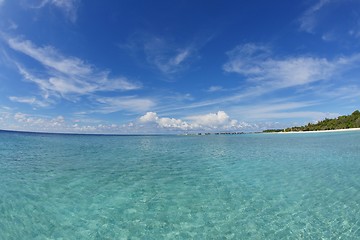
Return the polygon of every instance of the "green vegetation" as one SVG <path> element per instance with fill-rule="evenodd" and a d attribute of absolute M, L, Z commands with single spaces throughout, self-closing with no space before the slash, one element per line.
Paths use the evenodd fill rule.
<path fill-rule="evenodd" d="M 315 124 L 310 123 L 305 126 L 287 128 L 282 130 L 277 129 L 271 130 L 272 129 L 263 131 L 266 132 L 279 132 L 306 131 L 311 131 L 328 130 L 343 129 L 356 128 L 360 128 L 360 112 L 357 110 L 350 115 L 340 116 L 338 118 L 332 119 L 326 119 L 319 122 Z"/>
<path fill-rule="evenodd" d="M 262 131 L 265 133 L 279 132 L 283 132 L 285 130 L 283 129 L 269 129 L 267 130 Z"/>

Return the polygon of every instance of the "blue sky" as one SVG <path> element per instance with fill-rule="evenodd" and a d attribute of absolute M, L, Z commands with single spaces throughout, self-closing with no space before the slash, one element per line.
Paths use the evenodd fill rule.
<path fill-rule="evenodd" d="M 110 1 L 52 0 L 16 1 L 0 0 L 0 129 L 55 132 L 100 133 L 151 133 L 213 131 L 256 131 L 269 128 L 280 128 L 303 124 L 350 113 L 359 108 L 360 96 L 360 2 L 356 0 L 252 1 Z"/>

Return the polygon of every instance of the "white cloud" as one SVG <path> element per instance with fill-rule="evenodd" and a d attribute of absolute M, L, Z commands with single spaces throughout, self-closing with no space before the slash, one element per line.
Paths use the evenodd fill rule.
<path fill-rule="evenodd" d="M 306 32 L 314 34 L 319 33 L 323 41 L 337 41 L 342 44 L 346 43 L 350 44 L 354 39 L 348 38 L 350 36 L 356 39 L 360 36 L 359 31 L 360 22 L 358 14 L 351 14 L 349 11 L 350 8 L 354 13 L 359 12 L 360 8 L 359 1 L 349 0 L 342 1 L 336 0 L 317 0 L 317 2 L 305 11 L 298 20 L 300 30 Z M 343 12 L 349 12 L 349 14 L 338 14 Z M 333 21 L 335 15 L 337 21 Z"/>
<path fill-rule="evenodd" d="M 270 56 L 271 52 L 269 47 L 262 45 L 258 45 L 249 43 L 242 45 L 237 46 L 232 50 L 227 52 L 228 58 L 229 56 L 230 61 L 225 64 L 222 68 L 227 72 L 234 72 L 245 75 L 248 75 L 260 73 L 263 69 L 261 65 L 257 62 L 262 62 Z"/>
<path fill-rule="evenodd" d="M 126 44 L 119 45 L 120 48 L 127 50 L 135 57 L 145 58 L 146 62 L 161 73 L 169 77 L 174 74 L 178 73 L 186 69 L 189 65 L 190 61 L 196 57 L 196 48 L 194 44 L 185 45 L 181 46 L 163 38 L 145 34 L 134 34 L 128 41 L 128 43 Z"/>
<path fill-rule="evenodd" d="M 198 126 L 200 126 L 200 128 L 209 129 L 232 130 L 235 130 L 242 129 L 245 127 L 249 127 L 250 125 L 244 122 L 240 123 L 236 120 L 232 119 L 230 119 L 229 115 L 223 111 L 219 111 L 216 113 L 211 113 L 203 115 L 199 115 L 191 116 L 187 117 L 186 119 L 192 120 L 192 124 Z"/>
<path fill-rule="evenodd" d="M 206 126 L 215 127 L 223 125 L 228 123 L 229 121 L 229 116 L 223 111 L 219 111 L 216 113 L 211 113 L 203 115 L 199 115 L 188 117 L 186 118 L 193 120 L 193 122 L 197 124 Z"/>
<path fill-rule="evenodd" d="M 10 30 L 14 30 L 18 29 L 18 25 L 14 22 L 10 20 L 8 21 L 9 23 L 8 29 Z M 1 7 L 1 3 L 0 5 Z"/>
<path fill-rule="evenodd" d="M 145 122 L 143 123 L 150 122 L 156 122 L 159 118 L 157 114 L 158 113 L 152 112 L 147 112 L 147 113 L 139 118 L 140 122 Z"/>
<path fill-rule="evenodd" d="M 55 48 L 50 46 L 40 47 L 35 46 L 31 41 L 27 40 L 23 40 L 16 38 L 9 38 L 7 42 L 11 48 L 15 50 L 23 53 L 36 60 L 46 67 L 47 67 L 64 74 L 66 73 L 74 76 L 79 75 L 84 75 L 89 74 L 93 71 L 92 67 L 86 64 L 81 60 L 77 58 L 73 57 L 65 57 L 60 54 Z"/>
<path fill-rule="evenodd" d="M 110 97 L 96 98 L 96 101 L 100 103 L 105 105 L 106 106 L 101 106 L 96 112 L 108 113 L 120 111 L 122 110 L 126 110 L 132 112 L 141 112 L 148 111 L 148 110 L 156 105 L 155 102 L 151 99 L 146 98 L 142 98 L 135 96 L 125 96 L 123 97 Z"/>
<path fill-rule="evenodd" d="M 347 101 L 348 102 L 357 101 L 360 97 L 360 88 L 358 85 L 350 84 L 349 85 L 337 87 L 331 86 L 321 89 L 315 92 L 320 96 L 324 96 L 330 99 L 343 99 Z"/>
<path fill-rule="evenodd" d="M 304 12 L 304 14 L 300 17 L 299 21 L 300 25 L 300 30 L 312 33 L 315 27 L 316 27 L 317 21 L 316 14 L 325 6 L 331 2 L 333 1 L 331 0 L 321 0 L 316 3 L 316 4 L 312 6 Z"/>
<path fill-rule="evenodd" d="M 36 8 L 42 8 L 46 6 L 53 6 L 58 8 L 62 11 L 63 11 L 70 21 L 75 22 L 77 18 L 77 9 L 79 5 L 80 1 L 81 0 L 42 0 L 39 5 L 33 6 L 31 7 Z"/>
<path fill-rule="evenodd" d="M 237 73 L 247 77 L 248 81 L 252 82 L 259 86 L 263 86 L 269 91 L 278 89 L 303 85 L 323 80 L 328 80 L 330 79 L 340 72 L 345 70 L 350 67 L 355 67 L 360 60 L 360 54 L 356 54 L 352 56 L 338 58 L 333 60 L 329 60 L 324 58 L 308 57 L 297 57 L 275 58 L 272 56 L 270 50 L 263 46 L 258 46 L 254 44 L 244 44 L 246 45 L 241 45 L 228 52 L 229 60 L 223 67 L 224 71 Z"/>
<path fill-rule="evenodd" d="M 185 121 L 180 119 L 164 117 L 160 117 L 154 112 L 148 112 L 144 115 L 139 118 L 139 123 L 146 123 L 155 124 L 158 128 L 165 129 L 179 130 L 188 131 L 209 131 L 238 130 L 242 130 L 251 127 L 251 125 L 244 122 L 240 123 L 236 120 L 232 119 L 223 111 L 219 111 L 216 113 L 211 113 L 203 115 L 198 115 L 185 117 L 189 121 Z"/>
<path fill-rule="evenodd" d="M 183 50 L 179 51 L 177 55 L 176 55 L 172 58 L 169 60 L 169 64 L 173 66 L 176 66 L 180 64 L 190 55 L 190 50 L 188 49 Z"/>
<path fill-rule="evenodd" d="M 22 113 L 17 113 L 14 115 L 14 119 L 19 122 L 26 122 L 27 120 L 27 115 Z"/>
<path fill-rule="evenodd" d="M 157 38 L 145 44 L 144 48 L 148 63 L 152 64 L 164 74 L 173 74 L 178 72 L 182 70 L 185 66 L 185 60 L 189 58 L 191 54 L 190 48 L 172 50 L 170 46 L 168 46 L 166 42 Z"/>
<path fill-rule="evenodd" d="M 0 106 L 0 129 L 20 131 L 42 132 L 63 133 L 83 133 L 106 134 L 130 134 L 145 133 L 146 130 L 131 122 L 120 124 L 109 123 L 102 120 L 90 119 L 70 119 L 60 115 L 60 116 L 53 117 L 38 115 L 27 114 L 21 112 L 13 113 L 6 110 L 3 113 Z"/>
<path fill-rule="evenodd" d="M 348 32 L 349 35 L 355 37 L 356 38 L 360 38 L 360 30 L 358 29 L 353 30 L 355 29 L 351 30 Z"/>
<path fill-rule="evenodd" d="M 167 128 L 169 129 L 188 130 L 192 128 L 188 123 L 183 121 L 179 119 L 163 117 L 159 117 L 156 112 L 147 112 L 147 113 L 139 118 L 139 122 L 142 123 L 152 123 L 157 125 L 157 127 L 165 129 Z"/>
<path fill-rule="evenodd" d="M 336 34 L 335 36 L 334 32 L 327 32 L 323 34 L 321 38 L 322 38 L 322 40 L 330 42 L 328 41 L 335 41 L 336 39 Z"/>
<path fill-rule="evenodd" d="M 245 122 L 238 122 L 237 120 L 230 118 L 228 114 L 222 111 L 200 115 L 189 116 L 183 119 L 164 117 L 160 117 L 156 112 L 148 112 L 137 120 L 139 121 L 120 124 L 109 123 L 92 119 L 65 119 L 62 115 L 55 117 L 37 116 L 18 112 L 14 114 L 10 112 L 0 112 L 0 128 L 2 129 L 26 131 L 47 132 L 78 133 L 92 133 L 125 134 L 146 133 L 193 132 L 206 131 L 211 132 L 234 131 L 257 131 L 272 128 L 281 128 L 288 127 L 291 125 L 281 123 L 275 121 L 254 123 L 250 124 Z M 323 120 L 325 117 L 330 118 L 336 117 L 340 114 L 332 113 L 327 113 L 307 111 L 281 112 L 267 111 L 258 113 L 264 118 L 274 118 L 278 119 L 285 118 L 299 118 L 308 117 L 314 120 Z M 292 125 L 300 125 L 297 123 L 293 123 Z"/>
<path fill-rule="evenodd" d="M 165 118 L 159 118 L 157 122 L 160 127 L 163 128 L 171 128 L 175 129 L 188 130 L 190 126 L 188 123 L 183 121 L 179 119 L 172 118 L 168 118 L 164 117 Z"/>
<path fill-rule="evenodd" d="M 360 38 L 360 17 L 359 15 L 355 15 L 351 21 L 350 21 L 352 24 L 349 28 L 348 32 L 347 30 L 347 35 L 352 37 L 356 40 Z M 360 9 L 360 4 L 358 4 L 357 8 Z M 354 10 L 356 7 L 355 5 Z M 341 28 L 344 29 L 344 27 Z"/>
<path fill-rule="evenodd" d="M 22 123 L 22 127 L 24 127 L 30 129 L 38 130 L 40 128 L 45 131 L 47 130 L 54 131 L 61 129 L 64 126 L 65 120 L 63 116 L 60 116 L 53 118 L 35 117 L 19 112 L 14 115 L 13 119 L 19 123 Z"/>
<path fill-rule="evenodd" d="M 289 87 L 293 86 L 302 85 L 322 80 L 326 80 L 330 76 L 331 76 L 336 68 L 337 66 L 325 59 L 314 58 L 308 57 L 300 57 L 296 58 L 281 60 L 270 60 L 265 62 L 263 66 L 264 70 L 261 74 L 260 72 L 260 77 L 266 77 L 265 81 L 270 80 L 272 84 L 276 84 L 279 88 L 284 87 Z"/>
<path fill-rule="evenodd" d="M 79 121 L 66 119 L 62 116 L 53 117 L 37 116 L 32 115 L 19 112 L 14 114 L 10 113 L 0 113 L 0 129 L 23 131 L 45 132 L 64 133 L 90 133 L 113 134 L 132 134 L 155 133 L 183 132 L 212 131 L 239 131 L 258 130 L 260 129 L 258 125 L 241 124 L 235 124 L 235 120 L 224 121 L 215 127 L 211 126 L 207 126 L 193 122 L 189 122 L 179 119 L 174 118 L 160 117 L 155 112 L 148 112 L 136 122 L 130 122 L 122 124 L 104 123 L 105 122 L 96 123 L 97 121 L 83 119 Z"/>
<path fill-rule="evenodd" d="M 192 101 L 195 99 L 190 93 L 181 93 L 169 91 L 166 91 L 167 96 L 162 96 L 163 101 L 165 101 L 167 103 L 173 102 L 178 103 Z"/>
<path fill-rule="evenodd" d="M 14 102 L 24 103 L 29 104 L 35 106 L 41 107 L 45 107 L 49 106 L 50 103 L 48 102 L 38 100 L 36 97 L 22 97 L 10 96 L 9 99 Z"/>
<path fill-rule="evenodd" d="M 223 87 L 219 86 L 211 86 L 205 91 L 210 92 L 216 92 L 224 90 L 223 89 Z"/>
<path fill-rule="evenodd" d="M 5 120 L 2 120 L 3 117 L 0 115 L 1 128 L 4 129 L 22 131 L 48 132 L 69 133 L 125 133 L 132 130 L 128 124 L 126 127 L 114 124 L 98 123 L 93 122 L 90 124 L 85 121 L 81 121 L 73 122 L 64 118 L 63 116 L 52 117 L 38 116 L 18 112 L 14 114 L 8 114 Z"/>
<path fill-rule="evenodd" d="M 257 118 L 268 119 L 300 119 L 314 119 L 314 121 L 318 121 L 322 120 L 326 118 L 334 118 L 339 116 L 341 114 L 328 112 L 312 111 L 298 111 L 290 112 L 292 111 L 288 112 L 274 112 L 262 113 L 257 115 Z"/>
<path fill-rule="evenodd" d="M 50 46 L 40 47 L 35 46 L 32 42 L 26 40 L 22 40 L 14 38 L 8 38 L 7 41 L 11 48 L 28 56 L 35 60 L 44 67 L 44 71 L 40 74 L 31 73 L 23 66 L 19 64 L 17 65 L 20 73 L 24 76 L 25 79 L 38 85 L 46 98 L 50 96 L 73 97 L 104 91 L 126 91 L 140 89 L 142 84 L 132 82 L 124 77 L 109 78 L 109 71 L 103 71 L 99 70 L 80 59 L 75 57 L 67 57 L 58 52 L 55 48 Z"/>
<path fill-rule="evenodd" d="M 0 7 L 4 4 L 5 0 L 0 0 Z"/>
<path fill-rule="evenodd" d="M 336 117 L 340 114 L 336 113 L 332 113 L 316 111 L 311 111 L 305 110 L 317 105 L 321 105 L 323 103 L 320 101 L 292 101 L 288 99 L 277 99 L 264 103 L 230 107 L 229 111 L 234 116 L 242 116 L 245 121 L 258 121 L 288 119 L 300 118 L 301 119 L 308 119 L 311 121 L 323 119 L 326 117 Z"/>

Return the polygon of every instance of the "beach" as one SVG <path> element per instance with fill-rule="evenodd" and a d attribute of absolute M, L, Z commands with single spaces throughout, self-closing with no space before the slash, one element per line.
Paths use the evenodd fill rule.
<path fill-rule="evenodd" d="M 340 132 L 347 132 L 356 131 L 360 131 L 360 128 L 351 128 L 347 129 L 343 129 L 327 130 L 311 131 L 297 131 L 281 132 L 272 132 L 275 133 L 284 134 L 301 133 L 323 133 Z"/>

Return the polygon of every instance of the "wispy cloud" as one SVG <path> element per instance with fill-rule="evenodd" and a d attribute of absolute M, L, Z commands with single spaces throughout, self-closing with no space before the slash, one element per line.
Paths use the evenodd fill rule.
<path fill-rule="evenodd" d="M 348 35 L 356 39 L 359 39 L 360 37 L 360 16 L 358 15 L 356 15 L 355 19 L 352 20 L 354 21 L 350 21 L 353 23 L 353 26 L 350 26 L 350 30 L 348 31 Z"/>
<path fill-rule="evenodd" d="M 55 48 L 50 46 L 40 47 L 35 46 L 31 41 L 27 40 L 22 40 L 18 38 L 9 38 L 7 42 L 11 48 L 15 50 L 23 53 L 36 60 L 46 67 L 50 68 L 64 74 L 65 73 L 75 76 L 89 74 L 93 71 L 91 66 L 85 64 L 84 61 L 74 57 L 66 57 L 59 53 Z"/>
<path fill-rule="evenodd" d="M 192 101 L 195 99 L 190 93 L 184 93 L 173 92 L 167 91 L 167 95 L 160 97 L 164 100 L 170 103 L 170 102 L 183 103 L 187 102 Z"/>
<path fill-rule="evenodd" d="M 319 0 L 316 4 L 312 6 L 304 12 L 304 13 L 299 19 L 300 26 L 300 30 L 312 33 L 317 24 L 317 19 L 316 15 L 322 8 L 334 0 Z"/>
<path fill-rule="evenodd" d="M 328 112 L 314 111 L 298 111 L 290 112 L 292 111 L 288 112 L 275 112 L 273 113 L 269 112 L 265 114 L 264 112 L 261 116 L 260 113 L 257 117 L 261 119 L 283 119 L 281 118 L 288 119 L 299 119 L 297 118 L 304 119 L 316 119 L 312 121 L 314 122 L 319 121 L 324 119 L 327 118 L 334 118 L 339 116 L 341 114 Z"/>
<path fill-rule="evenodd" d="M 4 4 L 5 0 L 0 0 L 0 7 Z"/>
<path fill-rule="evenodd" d="M 322 120 L 326 117 L 330 118 L 339 116 L 339 113 L 333 113 L 317 111 L 310 111 L 307 109 L 311 109 L 315 106 L 318 106 L 325 103 L 318 101 L 296 101 L 286 98 L 284 99 L 278 99 L 270 100 L 265 103 L 260 103 L 248 105 L 236 106 L 229 108 L 228 111 L 236 117 L 241 117 L 247 121 L 262 121 L 260 122 L 268 121 L 272 121 L 284 119 L 306 119 L 312 121 Z"/>
<path fill-rule="evenodd" d="M 9 99 L 14 102 L 16 102 L 28 104 L 33 105 L 35 107 L 46 107 L 50 105 L 50 103 L 45 101 L 41 101 L 39 100 L 35 97 L 22 97 L 10 96 Z"/>
<path fill-rule="evenodd" d="M 211 86 L 205 91 L 210 92 L 218 92 L 224 90 L 222 86 Z"/>
<path fill-rule="evenodd" d="M 360 29 L 353 29 L 349 31 L 349 35 L 356 38 L 360 38 Z"/>
<path fill-rule="evenodd" d="M 149 110 L 152 108 L 156 105 L 155 101 L 149 98 L 143 98 L 135 96 L 125 96 L 121 97 L 108 97 L 96 98 L 96 101 L 101 104 L 99 108 L 95 112 L 108 113 L 122 111 L 124 110 L 132 112 L 144 112 Z"/>
<path fill-rule="evenodd" d="M 197 49 L 196 44 L 189 44 L 185 45 L 177 44 L 164 38 L 146 34 L 134 34 L 128 41 L 128 43 L 119 46 L 121 48 L 130 51 L 131 54 L 137 58 L 145 58 L 147 64 L 148 64 L 164 75 L 169 77 L 175 74 L 183 71 L 188 68 L 192 60 L 197 57 Z"/>
<path fill-rule="evenodd" d="M 164 74 L 173 74 L 178 72 L 185 68 L 185 64 L 186 60 L 190 57 L 192 53 L 190 47 L 180 48 L 175 48 L 162 39 L 154 37 L 148 41 L 144 44 L 144 49 L 146 56 L 148 62 L 153 65 Z"/>
<path fill-rule="evenodd" d="M 6 40 L 8 44 L 12 49 L 28 56 L 37 61 L 43 68 L 40 74 L 28 70 L 20 63 L 17 64 L 19 71 L 25 79 L 38 85 L 46 98 L 50 96 L 63 97 L 75 97 L 89 94 L 99 92 L 126 91 L 139 89 L 142 87 L 140 83 L 132 82 L 124 77 L 110 78 L 109 76 L 110 72 L 98 70 L 93 66 L 86 63 L 81 59 L 74 57 L 66 57 L 53 47 L 49 46 L 42 47 L 38 47 L 30 41 L 16 38 L 7 38 Z"/>
<path fill-rule="evenodd" d="M 331 85 L 322 89 L 317 90 L 316 93 L 319 96 L 324 96 L 329 98 L 330 99 L 344 99 L 348 101 L 355 101 L 360 98 L 360 88 L 358 85 L 352 84 L 351 84 L 343 86 L 337 87 Z"/>
<path fill-rule="evenodd" d="M 342 76 L 360 68 L 360 54 L 356 53 L 352 55 L 348 56 L 337 57 L 333 59 L 321 58 L 309 56 L 289 56 L 283 57 L 275 55 L 269 46 L 249 43 L 250 44 L 239 45 L 232 50 L 227 52 L 229 59 L 223 66 L 223 70 L 227 73 L 235 73 L 242 77 L 242 81 L 246 81 L 246 86 L 235 88 L 229 94 L 216 98 L 210 98 L 192 102 L 185 105 L 173 106 L 169 108 L 164 108 L 158 111 L 162 113 L 174 113 L 185 110 L 194 109 L 205 109 L 214 106 L 222 106 L 228 109 L 230 104 L 242 103 L 243 106 L 248 100 L 253 104 L 264 96 L 273 92 L 291 88 L 290 91 L 297 92 L 303 89 L 306 90 L 306 94 L 317 94 L 319 86 L 321 87 L 325 83 L 338 83 Z M 211 92 L 216 91 L 222 91 L 221 87 L 214 86 L 206 90 Z"/>
<path fill-rule="evenodd" d="M 46 6 L 53 6 L 59 9 L 64 12 L 64 13 L 70 21 L 75 22 L 77 19 L 77 10 L 80 3 L 80 0 L 42 0 L 39 4 L 31 6 L 33 7 L 31 8 L 42 8 Z"/>
<path fill-rule="evenodd" d="M 336 0 L 318 0 L 315 4 L 308 8 L 301 16 L 298 21 L 300 31 L 315 34 L 320 34 L 323 41 L 337 41 L 342 43 L 351 44 L 358 39 L 360 35 L 359 33 L 360 19 L 357 13 L 360 9 L 359 1 L 349 0 L 342 1 Z M 348 12 L 348 14 L 339 14 L 343 12 Z M 333 17 L 338 13 L 336 20 Z"/>
<path fill-rule="evenodd" d="M 10 30 L 14 30 L 18 29 L 18 25 L 13 21 L 11 20 L 7 21 L 9 22 L 8 29 Z"/>
<path fill-rule="evenodd" d="M 258 46 L 254 44 L 246 44 L 238 46 L 234 49 L 228 52 L 229 61 L 223 66 L 224 71 L 227 72 L 237 73 L 246 77 L 248 81 L 266 87 L 269 91 L 284 88 L 299 86 L 333 78 L 336 74 L 357 66 L 360 61 L 360 54 L 355 54 L 351 56 L 337 58 L 335 59 L 329 60 L 325 58 L 309 57 L 296 57 L 276 58 L 270 53 L 269 49 L 263 46 Z"/>

